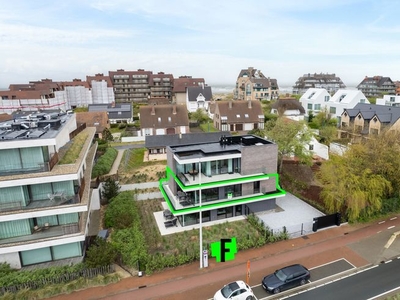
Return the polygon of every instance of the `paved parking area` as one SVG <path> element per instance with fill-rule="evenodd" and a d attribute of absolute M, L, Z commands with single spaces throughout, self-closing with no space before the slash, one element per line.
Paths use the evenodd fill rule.
<path fill-rule="evenodd" d="M 284 225 L 289 233 L 291 238 L 307 234 L 312 232 L 313 218 L 323 216 L 324 214 L 310 205 L 300 199 L 289 193 L 284 196 L 276 199 L 277 208 L 274 210 L 258 213 L 256 214 L 264 223 L 266 225 L 275 232 L 283 230 Z"/>

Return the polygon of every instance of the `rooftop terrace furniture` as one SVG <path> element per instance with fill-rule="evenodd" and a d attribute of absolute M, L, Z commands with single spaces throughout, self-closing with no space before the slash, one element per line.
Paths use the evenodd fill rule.
<path fill-rule="evenodd" d="M 174 218 L 170 220 L 164 222 L 165 227 L 167 228 L 175 226 L 177 226 L 177 218 Z"/>

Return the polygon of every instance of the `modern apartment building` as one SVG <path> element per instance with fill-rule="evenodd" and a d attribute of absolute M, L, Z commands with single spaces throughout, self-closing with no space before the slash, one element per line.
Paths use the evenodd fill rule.
<path fill-rule="evenodd" d="M 250 67 L 247 69 L 242 69 L 239 74 L 237 79 L 235 88 L 234 93 L 234 98 L 238 100 L 268 100 L 277 99 L 279 95 L 279 89 L 278 84 L 276 79 L 272 79 L 266 76 L 259 70 Z"/>
<path fill-rule="evenodd" d="M 97 145 L 92 143 L 96 128 L 83 127 L 77 128 L 75 114 L 49 113 L 28 113 L 23 117 L 15 117 L 10 121 L 0 123 L 0 262 L 8 263 L 13 268 L 19 268 L 30 265 L 70 258 L 76 258 L 77 262 L 83 258 L 85 241 L 88 235 L 91 210 L 100 206 L 90 202 L 90 176 Z M 74 143 L 71 139 L 74 135 L 80 141 L 76 155 L 71 161 L 62 161 L 63 157 Z"/>
<path fill-rule="evenodd" d="M 173 77 L 171 74 L 165 74 L 162 72 L 155 74 L 151 71 L 146 71 L 143 69 L 139 69 L 136 71 L 126 71 L 122 69 L 115 71 L 109 71 L 109 76 L 114 86 L 115 102 L 128 102 L 147 103 L 149 98 L 158 97 L 166 98 L 172 101 Z"/>
<path fill-rule="evenodd" d="M 394 82 L 389 77 L 377 76 L 369 77 L 367 75 L 357 87 L 359 91 L 360 89 L 366 97 L 381 97 L 385 94 L 390 94 L 392 95 L 396 93 L 396 86 Z"/>
<path fill-rule="evenodd" d="M 303 76 L 298 78 L 298 79 L 293 87 L 293 94 L 299 95 L 303 95 L 308 89 L 313 88 L 320 88 L 327 89 L 328 93 L 333 94 L 339 90 L 346 88 L 346 86 L 339 77 L 334 74 L 322 73 L 318 74 L 316 73 L 312 74 L 308 73 L 303 75 Z"/>
<path fill-rule="evenodd" d="M 285 191 L 280 188 L 277 167 L 278 148 L 274 143 L 253 135 L 222 137 L 219 141 L 194 144 L 167 146 L 167 178 L 160 180 L 160 189 L 171 213 L 177 218 L 183 227 L 199 223 L 200 210 L 202 215 L 202 222 L 205 222 L 274 209 L 276 202 L 276 198 L 285 195 Z"/>

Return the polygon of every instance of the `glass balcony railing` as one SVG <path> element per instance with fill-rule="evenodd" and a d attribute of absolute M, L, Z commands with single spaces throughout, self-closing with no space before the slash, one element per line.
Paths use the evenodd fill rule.
<path fill-rule="evenodd" d="M 0 239 L 0 245 L 4 245 L 8 244 L 28 242 L 32 242 L 49 238 L 53 238 L 55 237 L 62 236 L 70 234 L 75 234 L 80 232 L 79 223 L 73 223 L 71 224 L 60 225 L 38 228 L 36 229 L 32 228 L 32 234 L 10 238 Z"/>
<path fill-rule="evenodd" d="M 77 195 L 71 196 L 60 197 L 56 197 L 52 199 L 35 200 L 30 201 L 25 207 L 22 201 L 15 201 L 4 203 L 0 203 L 0 212 L 9 212 L 21 210 L 29 210 L 41 208 L 46 208 L 64 205 L 68 205 L 80 203 L 80 198 L 78 193 Z"/>

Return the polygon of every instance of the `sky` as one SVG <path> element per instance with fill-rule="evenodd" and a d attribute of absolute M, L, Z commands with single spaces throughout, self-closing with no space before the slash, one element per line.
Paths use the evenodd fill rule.
<path fill-rule="evenodd" d="M 75 77 L 85 80 L 86 76 L 121 69 L 132 71 L 139 69 L 170 74 L 176 78 L 185 75 L 204 78 L 208 85 L 234 85 L 241 69 L 251 67 L 261 70 L 265 76 L 277 79 L 279 86 L 293 86 L 298 78 L 309 73 L 336 73 L 348 87 L 358 85 L 365 76 L 389 76 L 393 81 L 400 80 L 400 19 L 398 15 L 398 2 L 394 0 L 257 0 L 212 0 L 77 0 L 54 1 L 30 0 L 0 0 L 0 88 L 7 88 L 11 84 L 35 81 L 47 78 L 57 81 L 72 81 Z"/>

